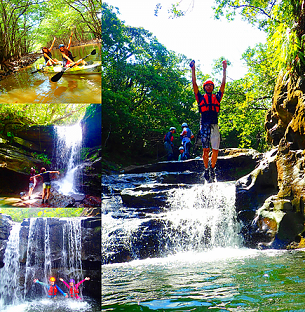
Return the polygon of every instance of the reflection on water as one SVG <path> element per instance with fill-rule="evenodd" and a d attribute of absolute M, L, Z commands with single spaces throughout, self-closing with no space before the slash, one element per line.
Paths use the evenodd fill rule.
<path fill-rule="evenodd" d="M 57 102 L 64 103 L 101 103 L 101 75 L 97 73 L 96 74 L 82 75 L 65 73 L 59 81 L 54 83 L 50 80 L 54 73 L 48 73 L 39 72 L 32 74 L 34 70 L 32 66 L 30 66 L 20 70 L 20 71 L 0 81 L 0 102 L 7 103 L 53 103 Z M 98 54 L 89 57 L 85 60 L 97 61 L 95 60 L 100 60 L 100 46 L 94 45 L 86 45 L 88 46 L 76 47 L 71 48 L 72 52 L 76 57 L 76 60 L 89 54 L 95 48 Z M 61 59 L 58 53 L 58 49 L 53 52 L 53 57 Z"/>
<path fill-rule="evenodd" d="M 245 249 L 220 248 L 204 252 L 196 253 L 189 252 L 164 258 L 133 261 L 129 263 L 104 265 L 102 269 L 103 274 L 102 293 L 102 311 L 210 311 L 267 311 L 304 311 L 305 279 L 304 265 L 305 259 L 305 250 L 292 251 L 266 250 L 265 251 Z"/>

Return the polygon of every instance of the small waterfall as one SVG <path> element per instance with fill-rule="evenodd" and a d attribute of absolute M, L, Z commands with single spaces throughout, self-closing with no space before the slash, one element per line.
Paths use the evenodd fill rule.
<path fill-rule="evenodd" d="M 177 189 L 173 191 L 169 199 L 170 210 L 162 216 L 166 221 L 168 235 L 167 240 L 168 244 L 174 248 L 175 252 L 188 251 L 201 251 L 205 249 L 209 249 L 223 247 L 239 247 L 243 244 L 239 234 L 241 227 L 237 220 L 235 205 L 235 187 L 234 183 L 205 183 L 207 184 L 194 186 L 190 189 Z"/>
<path fill-rule="evenodd" d="M 15 304 L 20 301 L 21 297 L 19 286 L 19 240 L 20 224 L 14 223 L 11 231 L 5 252 L 4 259 L 5 266 L 1 269 L 0 296 L 0 310 L 2 310 L 2 307 L 9 302 Z"/>
<path fill-rule="evenodd" d="M 104 263 L 143 258 L 161 256 L 184 252 L 201 252 L 208 249 L 221 248 L 234 248 L 242 246 L 242 238 L 240 234 L 241 226 L 237 220 L 235 205 L 235 184 L 231 182 L 213 183 L 200 184 L 185 188 L 178 188 L 168 191 L 166 207 L 159 213 L 152 212 L 143 214 L 141 218 L 127 217 L 120 217 L 118 209 L 113 213 L 106 214 L 103 218 L 103 251 Z M 125 210 L 123 205 L 120 210 L 122 216 Z"/>
<path fill-rule="evenodd" d="M 55 148 L 56 170 L 65 170 L 65 176 L 58 181 L 57 180 L 54 184 L 58 186 L 59 192 L 65 195 L 77 194 L 78 192 L 76 185 L 76 179 L 81 179 L 77 175 L 77 170 L 80 164 L 80 151 L 82 144 L 82 128 L 80 122 L 79 122 L 71 126 L 55 126 L 56 137 L 55 144 Z"/>

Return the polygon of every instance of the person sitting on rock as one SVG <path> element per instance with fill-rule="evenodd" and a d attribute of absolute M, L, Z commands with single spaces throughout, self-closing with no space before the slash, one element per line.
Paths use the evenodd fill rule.
<path fill-rule="evenodd" d="M 57 173 L 59 176 L 60 172 L 58 171 L 46 171 L 46 170 L 43 166 L 40 171 L 40 174 L 34 176 L 34 177 L 38 177 L 38 176 L 42 177 L 43 181 L 43 186 L 42 199 L 42 203 L 48 203 L 49 195 L 50 197 L 51 182 L 51 178 L 50 174 L 55 173 Z M 44 200 L 45 198 L 46 196 L 46 200 Z"/>
<path fill-rule="evenodd" d="M 60 287 L 55 284 L 56 279 L 54 278 L 56 277 L 50 277 L 49 282 L 50 280 L 50 285 L 47 284 L 39 281 L 38 279 L 34 279 L 34 283 L 37 283 L 47 288 L 48 290 L 48 297 L 50 298 L 57 299 L 57 291 L 59 291 L 64 296 L 67 298 L 68 298 L 68 294 L 64 293 L 60 288 Z"/>
<path fill-rule="evenodd" d="M 86 278 L 82 280 L 76 284 L 74 279 L 70 279 L 69 282 L 69 284 L 65 282 L 62 278 L 59 278 L 59 280 L 63 282 L 69 289 L 69 297 L 73 299 L 82 299 L 77 295 L 79 294 L 79 290 L 78 288 L 80 284 L 87 280 L 89 281 L 90 279 L 91 278 L 87 277 Z"/>

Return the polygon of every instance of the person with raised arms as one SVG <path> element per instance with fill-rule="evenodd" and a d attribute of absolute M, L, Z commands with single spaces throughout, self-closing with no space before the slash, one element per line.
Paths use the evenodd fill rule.
<path fill-rule="evenodd" d="M 210 148 L 210 144 L 212 148 L 211 165 L 211 174 L 215 177 L 215 168 L 218 156 L 218 152 L 220 144 L 220 134 L 218 124 L 218 116 L 220 108 L 220 102 L 223 96 L 224 91 L 226 82 L 226 74 L 227 62 L 225 59 L 222 63 L 223 67 L 223 73 L 222 82 L 219 91 L 215 94 L 212 93 L 214 89 L 214 83 L 210 80 L 206 81 L 203 85 L 204 95 L 200 93 L 196 80 L 195 65 L 194 59 L 190 64 L 191 69 L 192 73 L 192 80 L 193 88 L 196 100 L 198 104 L 199 111 L 201 116 L 200 121 L 200 132 L 203 150 L 203 154 L 202 156 L 205 170 L 208 175 L 209 156 Z"/>

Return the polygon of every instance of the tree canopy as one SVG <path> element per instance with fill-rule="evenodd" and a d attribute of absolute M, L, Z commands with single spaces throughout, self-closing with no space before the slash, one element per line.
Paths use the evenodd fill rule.
<path fill-rule="evenodd" d="M 63 208 L 0 208 L 0 213 L 5 214 L 11 216 L 12 220 L 15 222 L 22 222 L 24 218 L 49 217 L 55 218 L 72 217 L 77 217 L 81 216 L 82 212 L 83 212 L 84 208 L 75 208 L 71 209 Z"/>
<path fill-rule="evenodd" d="M 102 141 L 104 156 L 122 163 L 127 160 L 132 163 L 151 160 L 164 160 L 163 136 L 173 126 L 177 128 L 175 143 L 177 149 L 180 143 L 179 133 L 183 122 L 187 122 L 195 136 L 199 129 L 199 114 L 190 79 L 190 59 L 167 49 L 148 30 L 128 26 L 118 18 L 119 11 L 103 2 L 102 60 L 103 70 Z M 269 63 L 264 61 L 267 52 L 264 46 L 258 46 L 245 52 L 243 57 L 251 69 L 244 79 L 227 82 L 224 96 L 221 103 L 221 110 L 219 118 L 222 138 L 221 147 L 251 147 L 262 151 L 267 148 L 264 136 L 264 114 L 269 107 L 276 75 Z M 221 82 L 215 78 L 222 68 L 221 63 L 224 57 L 215 61 L 213 74 L 204 74 L 200 71 L 196 71 L 198 86 L 202 82 L 213 76 L 217 89 Z"/>
<path fill-rule="evenodd" d="M 50 47 L 53 40 L 54 36 L 64 42 L 68 42 L 71 31 L 75 32 L 73 40 L 82 42 L 93 39 L 100 39 L 101 35 L 101 0 L 82 0 L 78 1 L 58 0 L 38 0 L 34 1 L 24 0 L 0 0 L 0 64 L 5 71 L 6 66 L 6 62 L 13 58 L 17 58 L 26 53 L 38 51 L 40 47 L 45 46 Z"/>

